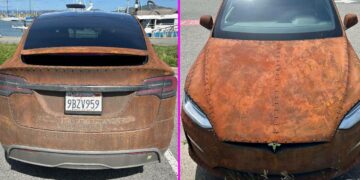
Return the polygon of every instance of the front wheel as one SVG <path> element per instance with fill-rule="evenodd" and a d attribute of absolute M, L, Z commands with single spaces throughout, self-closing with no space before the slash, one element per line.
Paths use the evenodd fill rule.
<path fill-rule="evenodd" d="M 9 158 L 7 153 L 6 152 L 5 150 L 4 155 L 5 159 L 7 163 L 11 165 L 11 159 Z"/>
<path fill-rule="evenodd" d="M 225 180 L 225 178 L 220 178 L 215 176 L 210 173 L 205 169 L 199 166 L 197 166 L 195 178 L 195 180 Z"/>

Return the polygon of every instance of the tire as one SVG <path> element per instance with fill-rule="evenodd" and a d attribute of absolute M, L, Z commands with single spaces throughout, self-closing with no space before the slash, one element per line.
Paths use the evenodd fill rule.
<path fill-rule="evenodd" d="M 8 156 L 5 150 L 4 155 L 5 159 L 7 163 L 11 165 L 11 160 Z"/>
<path fill-rule="evenodd" d="M 195 178 L 195 180 L 223 180 L 226 178 L 220 178 L 213 175 L 203 168 L 199 166 L 197 166 Z"/>

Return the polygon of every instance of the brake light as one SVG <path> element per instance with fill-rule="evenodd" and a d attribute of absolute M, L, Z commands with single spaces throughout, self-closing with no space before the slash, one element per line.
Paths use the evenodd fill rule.
<path fill-rule="evenodd" d="M 30 94 L 33 92 L 29 89 L 26 89 L 25 86 L 26 86 L 26 82 L 24 79 L 14 76 L 2 74 L 0 74 L 0 96 L 9 96 L 14 93 L 21 93 L 26 94 Z"/>
<path fill-rule="evenodd" d="M 164 77 L 159 77 L 148 79 L 144 81 L 143 89 L 139 91 L 137 91 L 137 95 L 141 96 L 146 95 L 155 95 L 162 99 L 163 99 L 175 96 L 176 95 L 177 85 L 177 79 L 174 77 L 170 76 L 166 76 Z"/>

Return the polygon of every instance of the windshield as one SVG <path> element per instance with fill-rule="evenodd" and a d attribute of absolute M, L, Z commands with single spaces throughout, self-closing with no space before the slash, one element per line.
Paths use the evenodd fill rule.
<path fill-rule="evenodd" d="M 24 49 L 46 48 L 51 47 L 82 46 L 94 46 L 113 47 L 137 49 L 145 50 L 147 49 L 143 33 L 141 27 L 134 17 L 127 15 L 99 14 L 93 14 L 83 12 L 85 13 L 76 13 L 48 15 L 41 16 L 34 22 L 29 31 L 29 33 L 25 43 Z"/>
<path fill-rule="evenodd" d="M 221 38 L 242 39 L 268 40 L 310 39 L 332 37 L 337 37 L 342 35 L 342 30 L 340 25 L 331 0 L 225 0 L 225 1 L 219 14 L 214 30 L 213 36 Z"/>

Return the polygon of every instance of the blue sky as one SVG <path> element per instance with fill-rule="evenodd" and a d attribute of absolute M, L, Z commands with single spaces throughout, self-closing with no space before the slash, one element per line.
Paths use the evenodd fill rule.
<path fill-rule="evenodd" d="M 65 4 L 74 2 L 72 1 L 74 0 L 31 0 L 32 7 L 33 9 L 38 10 L 58 10 L 65 9 Z M 111 11 L 116 9 L 119 7 L 126 7 L 127 3 L 127 0 L 93 0 L 94 6 L 94 8 L 103 10 L 107 11 Z M 8 0 L 9 2 L 9 9 L 11 9 L 16 10 L 17 8 L 20 10 L 28 10 L 29 8 L 29 2 L 30 0 Z M 158 5 L 170 7 L 177 8 L 177 0 L 153 0 Z M 0 10 L 5 10 L 6 8 L 6 0 L 0 0 Z M 130 3 L 133 7 L 135 0 L 130 0 Z M 146 4 L 147 0 L 141 0 L 142 4 Z M 90 0 L 84 0 L 86 3 Z"/>

